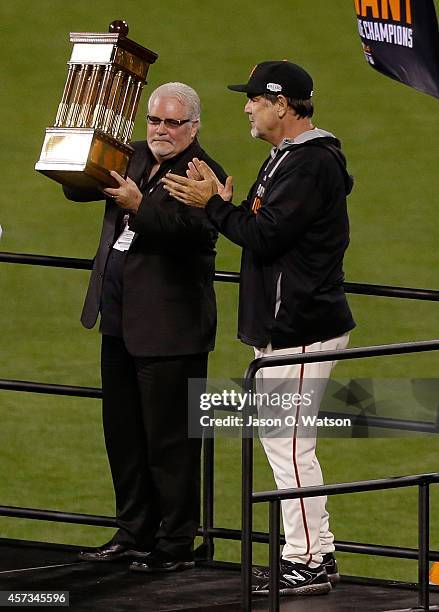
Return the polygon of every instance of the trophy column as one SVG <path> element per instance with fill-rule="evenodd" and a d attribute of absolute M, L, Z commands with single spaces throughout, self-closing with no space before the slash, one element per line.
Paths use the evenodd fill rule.
<path fill-rule="evenodd" d="M 40 158 L 35 167 L 36 170 L 67 186 L 76 187 L 94 187 L 115 186 L 109 171 L 115 170 L 124 177 L 133 151 L 129 145 L 139 102 L 150 64 L 156 61 L 158 55 L 127 38 L 128 26 L 123 20 L 110 23 L 109 33 L 70 33 L 70 41 L 74 43 L 71 57 L 68 63 L 68 72 L 64 89 L 53 126 L 47 128 Z"/>

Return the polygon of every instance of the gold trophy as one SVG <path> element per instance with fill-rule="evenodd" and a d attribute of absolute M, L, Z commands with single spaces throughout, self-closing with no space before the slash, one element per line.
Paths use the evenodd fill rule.
<path fill-rule="evenodd" d="M 117 20 L 110 24 L 108 33 L 70 33 L 70 41 L 74 43 L 71 57 L 68 63 L 68 72 L 64 90 L 53 127 L 47 128 L 40 158 L 34 168 L 56 181 L 70 187 L 93 187 L 114 186 L 115 182 L 109 173 L 114 169 L 124 178 L 133 150 L 129 143 L 141 94 L 150 65 L 156 61 L 159 55 L 127 38 L 128 26 L 125 21 Z"/>

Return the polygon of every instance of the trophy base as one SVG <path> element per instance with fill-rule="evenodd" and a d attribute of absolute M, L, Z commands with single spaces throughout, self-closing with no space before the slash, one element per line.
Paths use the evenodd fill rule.
<path fill-rule="evenodd" d="M 35 164 L 35 169 L 52 179 L 68 187 L 79 188 L 89 188 L 118 187 L 117 182 L 110 176 L 110 171 L 114 170 L 125 178 L 133 150 L 130 146 L 120 142 L 96 128 L 60 128 L 53 127 L 47 128 L 39 161 Z"/>

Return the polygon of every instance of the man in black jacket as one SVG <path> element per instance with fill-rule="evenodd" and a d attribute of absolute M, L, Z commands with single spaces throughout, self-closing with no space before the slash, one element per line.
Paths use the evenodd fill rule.
<path fill-rule="evenodd" d="M 200 118 L 200 102 L 195 90 L 181 83 L 168 83 L 153 91 L 148 103 L 147 142 L 137 142 L 126 180 L 112 171 L 119 187 L 105 189 L 106 205 L 102 233 L 81 318 L 84 327 L 93 328 L 100 310 L 102 341 L 101 367 L 103 394 L 103 419 L 105 439 L 116 496 L 116 516 L 119 529 L 111 541 L 95 550 L 81 552 L 80 559 L 87 561 L 107 561 L 122 558 L 145 557 L 130 566 L 132 570 L 151 572 L 189 568 L 193 566 L 192 548 L 199 521 L 200 493 L 200 439 L 187 438 L 187 382 L 189 378 L 205 378 L 207 374 L 207 356 L 214 346 L 216 326 L 216 305 L 213 285 L 216 233 L 203 210 L 185 207 L 163 189 L 161 178 L 169 171 L 184 175 L 189 162 L 194 156 L 202 159 L 224 180 L 226 176 L 222 168 L 203 151 L 197 141 Z M 102 199 L 103 193 L 64 189 L 68 198 L 78 201 Z"/>
<path fill-rule="evenodd" d="M 238 338 L 254 347 L 256 357 L 344 349 L 354 323 L 343 289 L 343 257 L 349 242 L 349 228 L 346 199 L 353 186 L 339 142 L 332 134 L 316 128 L 311 124 L 313 84 L 311 77 L 303 68 L 286 61 L 268 61 L 256 66 L 246 84 L 228 86 L 232 90 L 244 92 L 249 96 L 245 109 L 250 121 L 252 136 L 269 142 L 273 147 L 245 201 L 237 208 L 230 203 L 232 182 L 229 176 L 224 186 L 202 162 L 195 160 L 190 165 L 190 178 L 168 175 L 163 180 L 170 193 L 183 203 L 205 208 L 209 219 L 218 231 L 243 248 L 241 267 Z M 292 415 L 297 426 L 283 426 L 280 431 L 260 436 L 279 489 L 323 484 L 322 474 L 316 455 L 316 432 L 306 425 L 307 417 L 316 417 L 324 390 L 334 363 L 324 362 L 260 369 L 257 375 L 256 391 L 263 393 L 277 387 L 279 381 L 285 390 L 298 396 Z M 324 497 L 281 502 L 286 542 L 282 555 L 280 589 L 282 594 L 304 594 L 327 593 L 338 579 L 337 565 L 333 554 L 334 546 Z M 253 593 L 267 595 L 269 580 L 268 569 L 253 568 Z M 313 398 L 309 405 L 304 399 Z"/>

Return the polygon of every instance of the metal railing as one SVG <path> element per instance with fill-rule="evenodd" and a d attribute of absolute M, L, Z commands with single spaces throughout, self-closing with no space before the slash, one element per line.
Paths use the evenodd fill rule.
<path fill-rule="evenodd" d="M 345 291 L 351 294 L 373 296 L 431 301 L 439 301 L 439 291 L 419 288 L 413 288 L 361 283 L 345 282 L 344 287 Z M 93 265 L 93 259 L 85 259 L 42 255 L 0 252 L 0 262 L 5 263 L 35 265 L 76 269 L 91 270 Z M 215 281 L 222 282 L 239 283 L 240 273 L 224 271 L 215 271 Z"/>
<path fill-rule="evenodd" d="M 430 484 L 439 482 L 439 473 L 435 473 L 365 481 L 327 485 L 254 493 L 252 497 L 253 503 L 269 502 L 269 551 L 270 567 L 269 590 L 269 612 L 279 612 L 279 584 L 280 552 L 279 548 L 280 534 L 280 504 L 282 500 L 300 499 L 324 495 L 328 496 L 342 494 L 410 487 L 418 485 L 418 602 L 419 610 L 429 610 L 429 584 L 428 580 L 429 566 L 429 490 Z"/>
<path fill-rule="evenodd" d="M 423 518 L 419 520 L 419 529 L 423 531 L 419 546 L 419 602 L 421 610 L 429 610 L 428 597 L 429 590 L 428 579 L 428 536 L 425 532 L 428 528 L 428 484 L 439 481 L 439 475 L 423 475 L 357 483 L 344 483 L 332 485 L 253 493 L 253 438 L 242 438 L 242 544 L 241 548 L 242 576 L 242 611 L 251 612 L 252 533 L 253 527 L 253 504 L 268 500 L 270 504 L 269 534 L 270 554 L 270 611 L 279 611 L 279 568 L 280 500 L 285 499 L 294 499 L 317 496 L 323 493 L 329 495 L 343 493 L 418 485 L 424 491 L 419 511 Z M 319 351 L 300 354 L 264 357 L 253 360 L 246 370 L 244 381 L 244 390 L 249 391 L 253 388 L 255 375 L 261 368 L 311 363 L 349 360 L 353 359 L 415 353 L 439 350 L 439 339 L 426 341 L 373 346 L 331 351 Z M 244 422 L 247 422 L 252 410 L 248 403 L 244 408 Z M 394 549 L 392 556 L 399 556 Z"/>
<path fill-rule="evenodd" d="M 402 558 L 419 559 L 419 592 L 419 600 L 424 609 L 428 610 L 428 558 L 439 560 L 439 552 L 428 552 L 428 487 L 433 482 L 437 482 L 437 475 L 430 474 L 358 483 L 346 483 L 301 489 L 253 493 L 253 439 L 244 437 L 242 444 L 242 530 L 237 530 L 214 527 L 214 439 L 204 440 L 203 461 L 203 523 L 198 533 L 203 536 L 203 547 L 206 558 L 213 559 L 214 547 L 214 538 L 242 540 L 242 610 L 251 611 L 251 583 L 252 541 L 270 543 L 271 586 L 275 588 L 278 578 L 280 531 L 280 499 L 307 497 L 323 494 L 330 495 L 358 490 L 373 490 L 417 485 L 422 492 L 422 503 L 420 494 L 420 512 L 423 534 L 420 538 L 419 551 L 414 549 L 347 542 L 336 542 L 336 550 Z M 439 339 L 421 342 L 405 343 L 348 349 L 343 351 L 312 353 L 301 355 L 262 358 L 252 361 L 245 374 L 245 384 L 249 389 L 257 369 L 279 365 L 349 359 L 439 350 Z M 116 527 L 115 517 L 100 516 L 40 509 L 0 506 L 0 516 L 5 516 L 88 525 Z M 439 291 L 423 289 L 345 282 L 345 291 L 352 294 L 416 300 L 439 301 Z M 0 383 L 0 389 L 94 398 L 102 398 L 102 389 L 96 388 L 2 379 Z M 93 260 L 51 256 L 0 252 L 0 262 L 88 270 L 92 268 Z M 437 423 L 413 422 L 400 419 L 383 419 L 379 417 L 363 417 L 355 415 L 357 419 L 365 418 L 365 424 L 371 426 L 399 428 L 438 433 Z M 252 532 L 252 505 L 263 501 L 270 502 L 270 533 Z M 239 273 L 216 271 L 214 280 L 220 282 L 239 283 Z M 279 603 L 276 591 L 272 587 L 270 598 L 270 609 L 278 610 Z M 395 485 L 396 479 L 401 484 Z"/>

